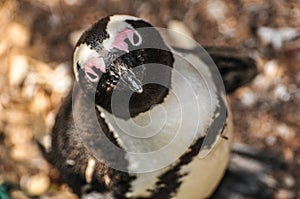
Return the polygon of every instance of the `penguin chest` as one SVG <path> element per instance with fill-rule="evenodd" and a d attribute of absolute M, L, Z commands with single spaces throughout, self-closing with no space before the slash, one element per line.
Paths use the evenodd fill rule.
<path fill-rule="evenodd" d="M 130 184 L 130 191 L 126 193 L 126 197 L 131 198 L 147 198 L 151 199 L 158 198 L 186 199 L 197 198 L 201 199 L 209 197 L 214 191 L 221 179 L 228 164 L 232 139 L 232 127 L 229 117 L 227 123 L 227 124 L 220 137 L 218 137 L 214 148 L 204 158 L 200 157 L 195 151 L 199 151 L 198 143 L 196 143 L 184 154 L 175 162 L 167 167 L 155 171 L 139 174 L 135 174 L 135 179 Z M 151 159 L 145 160 L 146 164 L 151 164 Z"/>
<path fill-rule="evenodd" d="M 216 87 L 211 79 L 212 74 L 208 68 L 200 60 L 195 57 L 195 59 L 198 63 L 199 68 L 190 67 L 184 60 L 179 59 L 175 59 L 174 68 L 172 74 L 171 87 L 168 94 L 161 104 L 155 106 L 148 111 L 139 114 L 133 118 L 126 120 L 117 117 L 98 106 L 101 118 L 105 121 L 120 147 L 126 151 L 125 159 L 128 161 L 128 166 L 127 171 L 136 177 L 130 183 L 130 189 L 126 194 L 126 198 L 174 198 L 178 199 L 203 198 L 209 195 L 216 186 L 222 176 L 228 161 L 231 136 L 231 126 L 229 122 L 223 131 L 228 139 L 221 138 L 218 133 L 222 131 L 223 124 L 213 122 L 226 113 L 225 98 L 218 92 Z M 203 150 L 208 149 L 204 158 L 199 156 L 199 154 L 202 144 L 206 144 Z M 209 131 L 214 131 L 214 135 L 210 137 L 209 141 L 205 140 Z"/>
<path fill-rule="evenodd" d="M 197 142 L 184 154 L 175 162 L 167 167 L 152 172 L 137 174 L 135 180 L 131 182 L 131 191 L 125 195 L 129 198 L 161 198 L 184 199 L 198 198 L 200 199 L 209 197 L 213 192 L 222 178 L 228 164 L 232 139 L 232 125 L 230 115 L 227 119 L 226 126 L 223 131 L 221 136 L 218 137 L 216 143 L 210 152 L 204 158 L 199 156 L 198 152 L 199 150 Z M 147 164 L 151 164 L 151 160 L 147 160 Z"/>

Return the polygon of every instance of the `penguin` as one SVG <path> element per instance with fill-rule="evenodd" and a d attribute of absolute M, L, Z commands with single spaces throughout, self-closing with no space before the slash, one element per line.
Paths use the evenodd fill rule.
<path fill-rule="evenodd" d="M 63 102 L 57 115 L 51 136 L 51 150 L 45 154 L 47 159 L 60 173 L 61 177 L 80 198 L 119 199 L 166 199 L 170 198 L 181 199 L 208 198 L 213 193 L 224 174 L 228 164 L 233 130 L 230 111 L 226 102 L 225 90 L 231 92 L 252 79 L 256 72 L 254 61 L 246 56 L 229 56 L 212 48 L 206 48 L 211 52 L 210 57 L 203 48 L 198 46 L 191 49 L 174 48 L 166 43 L 159 31 L 148 22 L 140 18 L 126 15 L 112 15 L 101 19 L 84 32 L 76 44 L 73 55 L 73 69 L 76 81 L 73 88 Z M 234 75 L 229 71 L 235 71 Z"/>

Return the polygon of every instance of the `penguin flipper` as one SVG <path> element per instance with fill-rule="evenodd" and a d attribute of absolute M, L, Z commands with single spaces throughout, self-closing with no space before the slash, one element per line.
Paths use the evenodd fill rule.
<path fill-rule="evenodd" d="M 215 47 L 204 47 L 215 63 L 222 77 L 225 87 L 227 93 L 231 93 L 238 88 L 248 83 L 256 76 L 258 72 L 255 60 L 246 53 L 241 52 L 237 49 L 233 48 Z"/>

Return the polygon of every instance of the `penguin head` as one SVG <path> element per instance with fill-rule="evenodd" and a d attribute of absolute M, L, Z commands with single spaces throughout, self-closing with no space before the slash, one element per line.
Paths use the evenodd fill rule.
<path fill-rule="evenodd" d="M 125 15 L 113 15 L 104 18 L 95 23 L 90 29 L 83 33 L 76 45 L 73 56 L 73 68 L 76 79 L 82 89 L 88 94 L 94 95 L 96 103 L 111 112 L 110 102 L 112 94 L 121 95 L 122 92 L 131 91 L 132 95 L 132 109 L 137 113 L 148 109 L 155 104 L 161 101 L 166 93 L 167 88 L 162 88 L 162 86 L 144 85 L 142 80 L 148 75 L 149 77 L 149 71 L 146 65 L 155 63 L 172 67 L 174 60 L 173 56 L 170 50 L 163 40 L 158 31 L 149 23 L 139 18 Z M 164 79 L 169 85 L 171 76 L 170 70 L 161 70 L 156 74 L 154 78 Z M 153 42 L 157 45 L 152 49 Z M 136 101 L 142 101 L 142 104 Z"/>

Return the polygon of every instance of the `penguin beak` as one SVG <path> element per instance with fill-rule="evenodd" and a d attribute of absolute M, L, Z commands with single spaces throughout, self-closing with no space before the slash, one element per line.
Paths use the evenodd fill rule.
<path fill-rule="evenodd" d="M 136 76 L 134 72 L 130 69 L 129 69 L 122 73 L 122 74 L 120 79 L 122 83 L 124 83 L 128 88 L 134 92 L 138 93 L 142 93 L 143 91 L 142 84 L 138 78 Z"/>
<path fill-rule="evenodd" d="M 127 64 L 118 62 L 119 63 L 114 64 L 113 67 L 108 69 L 110 73 L 113 71 L 113 73 L 117 73 L 119 76 L 120 77 L 119 82 L 121 84 L 120 86 L 124 88 L 124 87 L 129 89 L 134 92 L 138 93 L 142 93 L 143 91 L 142 84 L 138 77 L 137 77 L 136 73 L 138 73 L 138 72 L 133 70 L 133 68 L 127 66 Z"/>

